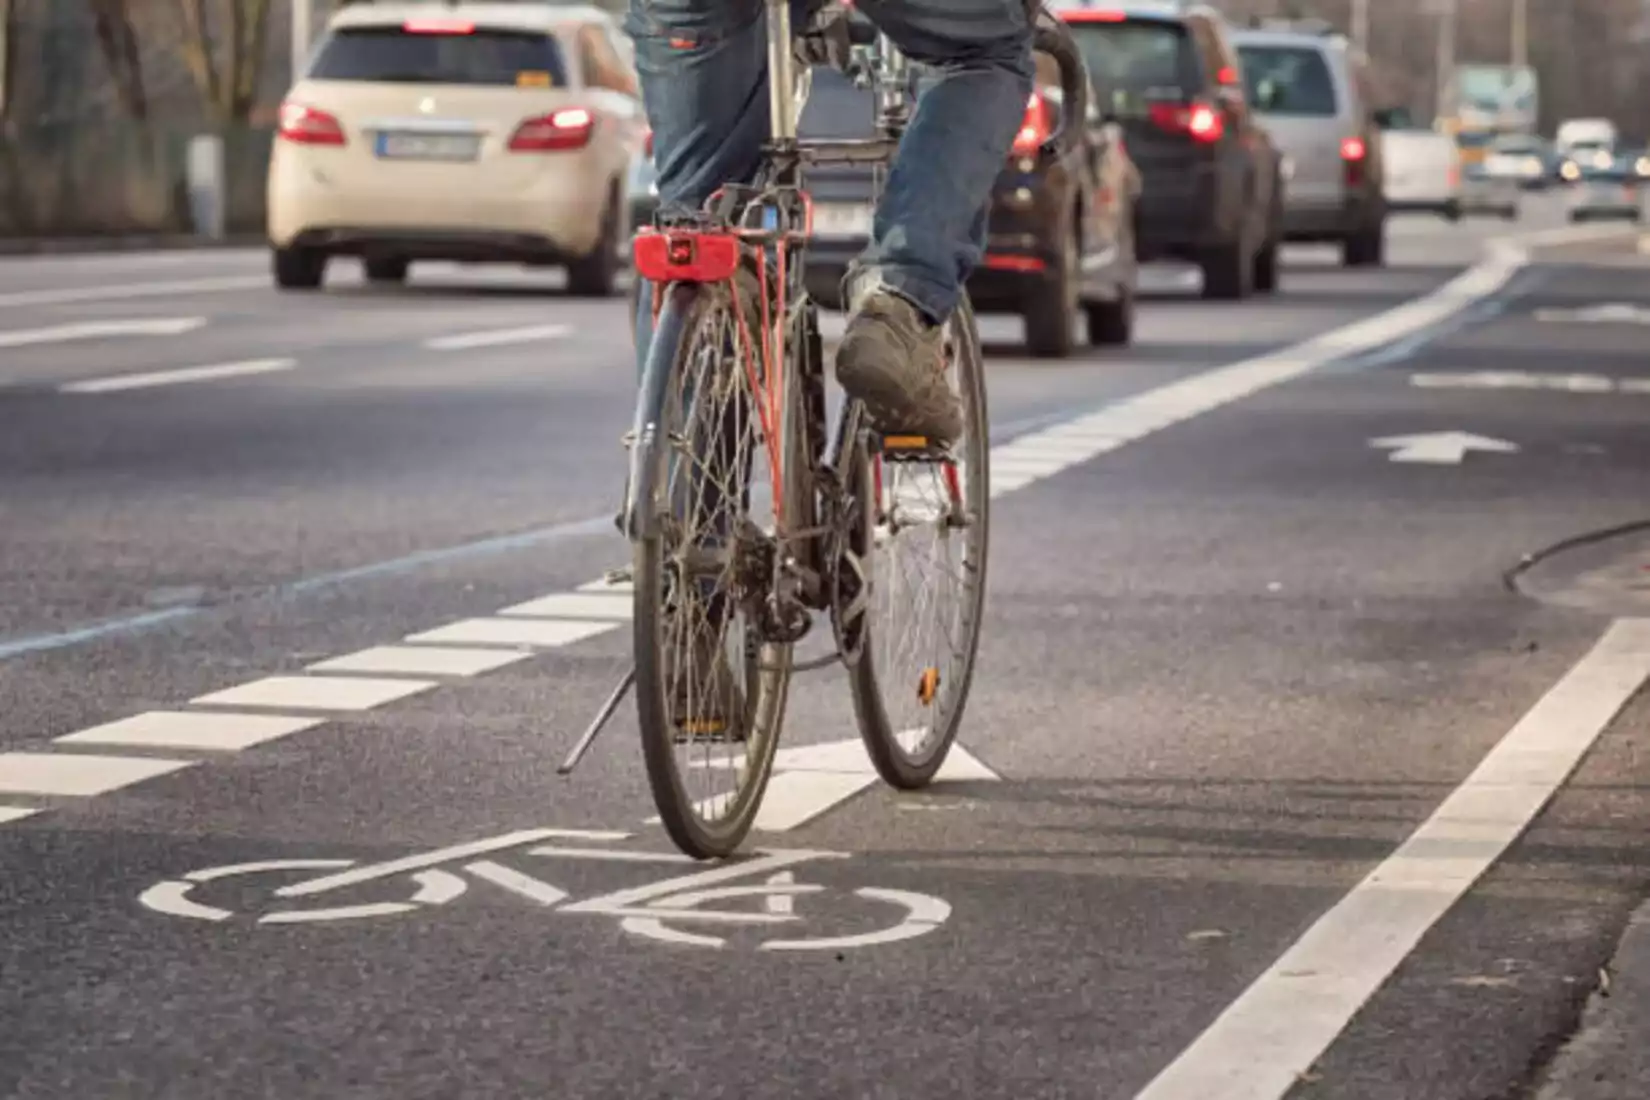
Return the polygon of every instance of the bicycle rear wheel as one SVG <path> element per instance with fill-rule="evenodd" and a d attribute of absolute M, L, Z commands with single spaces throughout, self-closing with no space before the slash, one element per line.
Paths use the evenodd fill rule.
<path fill-rule="evenodd" d="M 862 619 L 855 626 L 857 659 L 850 663 L 849 681 L 860 732 L 874 767 L 886 782 L 902 790 L 925 787 L 939 771 L 957 735 L 973 676 L 983 614 L 989 529 L 988 427 L 983 362 L 972 309 L 965 297 L 948 323 L 945 345 L 952 382 L 964 408 L 965 430 L 946 461 L 904 459 L 856 448 L 856 469 L 848 480 L 871 505 L 857 509 L 859 520 L 853 539 L 871 589 Z"/>
<path fill-rule="evenodd" d="M 791 646 L 761 642 L 757 620 L 771 584 L 773 523 L 756 518 L 774 510 L 769 441 L 759 415 L 747 353 L 727 285 L 678 284 L 671 289 L 659 318 L 642 390 L 644 406 L 639 417 L 634 555 L 634 638 L 639 726 L 651 791 L 666 831 L 682 852 L 701 859 L 731 855 L 753 825 L 772 767 L 786 702 L 792 662 Z"/>

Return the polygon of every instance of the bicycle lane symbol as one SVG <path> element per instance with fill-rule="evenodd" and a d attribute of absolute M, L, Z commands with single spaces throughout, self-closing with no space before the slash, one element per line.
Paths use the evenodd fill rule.
<path fill-rule="evenodd" d="M 674 876 L 578 901 L 559 887 L 490 857 L 507 853 L 538 858 L 643 865 L 700 865 L 680 854 L 603 847 L 631 838 L 628 832 L 534 828 L 373 864 L 337 859 L 267 860 L 202 869 L 154 885 L 140 894 L 139 902 L 153 911 L 175 917 L 211 922 L 225 922 L 243 914 L 200 902 L 193 895 L 199 887 L 231 878 L 321 870 L 326 873 L 272 890 L 276 903 L 319 896 L 368 884 L 407 879 L 395 900 L 281 909 L 255 916 L 256 925 L 289 925 L 337 922 L 402 915 L 451 903 L 466 893 L 474 879 L 539 906 L 564 914 L 612 917 L 629 934 L 672 944 L 716 948 L 730 942 L 711 931 L 717 928 L 775 928 L 802 923 L 797 900 L 826 896 L 831 887 L 797 881 L 795 869 L 805 864 L 852 858 L 846 853 L 812 850 L 766 850 L 752 858 Z M 772 951 L 845 950 L 903 941 L 930 933 L 950 918 L 951 905 L 932 895 L 878 887 L 852 889 L 853 897 L 902 913 L 897 922 L 846 935 L 762 939 L 757 949 Z M 760 911 L 716 907 L 717 903 L 761 901 Z"/>

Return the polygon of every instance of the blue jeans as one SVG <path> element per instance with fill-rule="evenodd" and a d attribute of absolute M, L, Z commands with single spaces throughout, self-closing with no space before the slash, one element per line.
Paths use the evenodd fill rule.
<path fill-rule="evenodd" d="M 982 256 L 990 191 L 1023 119 L 1032 84 L 1031 30 L 1023 0 L 859 0 L 855 7 L 885 32 L 908 58 L 933 69 L 894 161 L 874 217 L 871 241 L 856 265 L 917 306 L 931 321 L 944 321 L 957 302 L 961 286 Z M 770 131 L 765 0 L 631 0 L 625 27 L 633 41 L 648 120 L 653 128 L 660 206 L 698 208 L 718 187 L 752 181 Z M 638 355 L 643 361 L 651 327 L 651 296 L 644 287 L 638 312 Z M 814 0 L 790 0 L 795 31 L 804 26 Z"/>

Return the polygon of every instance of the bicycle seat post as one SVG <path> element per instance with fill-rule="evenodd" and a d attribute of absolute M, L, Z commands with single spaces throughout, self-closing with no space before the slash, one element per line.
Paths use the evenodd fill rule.
<path fill-rule="evenodd" d="M 767 0 L 768 54 L 770 111 L 770 134 L 776 144 L 792 144 L 797 138 L 797 125 L 795 63 L 793 52 L 793 33 L 789 0 Z"/>

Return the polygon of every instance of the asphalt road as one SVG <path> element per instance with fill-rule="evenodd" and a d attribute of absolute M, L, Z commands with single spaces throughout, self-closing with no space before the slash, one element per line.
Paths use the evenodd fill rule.
<path fill-rule="evenodd" d="M 432 267 L 401 291 L 368 290 L 345 268 L 324 295 L 276 295 L 259 254 L 234 251 L 0 260 L 0 1095 L 8 1098 L 1025 1097 L 1484 1099 L 1530 1095 L 1571 1033 L 1647 883 L 1646 707 L 1630 699 L 1650 671 L 1649 613 L 1629 568 L 1644 544 L 1591 543 L 1582 566 L 1547 549 L 1649 513 L 1650 264 L 1597 238 L 1508 258 L 1488 238 L 1556 226 L 1555 207 L 1537 202 L 1523 224 L 1399 222 L 1386 270 L 1343 271 L 1324 250 L 1290 250 L 1281 294 L 1237 305 L 1206 304 L 1176 271 L 1151 271 L 1136 346 L 1051 364 L 1023 358 L 1013 322 L 986 320 L 997 467 L 988 617 L 976 684 L 952 778 L 919 795 L 895 795 L 868 779 L 838 671 L 812 674 L 793 702 L 764 861 L 693 881 L 654 826 L 628 709 L 570 782 L 553 768 L 625 666 L 624 598 L 596 593 L 505 613 L 537 598 L 585 589 L 626 554 L 612 527 L 633 381 L 623 303 L 564 298 L 552 276 Z M 336 887 L 282 898 L 273 889 L 337 872 Z M 695 921 L 684 905 L 765 919 Z"/>

